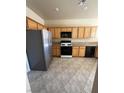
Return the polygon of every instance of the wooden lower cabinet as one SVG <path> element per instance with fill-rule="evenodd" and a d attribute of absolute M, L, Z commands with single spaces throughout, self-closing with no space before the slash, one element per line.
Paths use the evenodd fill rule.
<path fill-rule="evenodd" d="M 73 47 L 72 50 L 72 56 L 75 57 L 84 57 L 85 55 L 85 46 L 82 46 L 78 47 Z"/>
<path fill-rule="evenodd" d="M 93 56 L 98 57 L 98 47 L 96 47 L 95 50 L 95 55 Z"/>
<path fill-rule="evenodd" d="M 84 57 L 85 55 L 85 48 L 86 47 L 83 46 L 79 47 L 79 55 L 80 57 Z"/>
<path fill-rule="evenodd" d="M 79 52 L 77 51 L 79 51 L 79 47 L 73 47 L 72 50 L 72 56 L 77 57 Z"/>
<path fill-rule="evenodd" d="M 52 55 L 56 57 L 59 56 L 60 56 L 60 45 L 58 44 L 53 44 L 52 49 Z"/>
<path fill-rule="evenodd" d="M 55 56 L 56 56 L 56 48 L 52 48 L 52 55 Z"/>
<path fill-rule="evenodd" d="M 60 48 L 59 46 L 56 50 L 56 56 L 60 56 Z"/>

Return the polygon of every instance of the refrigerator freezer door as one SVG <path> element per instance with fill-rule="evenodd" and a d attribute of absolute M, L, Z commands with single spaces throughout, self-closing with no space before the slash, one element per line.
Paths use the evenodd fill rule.
<path fill-rule="evenodd" d="M 47 30 L 43 30 L 42 33 L 43 46 L 44 54 L 45 62 L 46 70 L 48 68 L 50 60 L 49 49 L 49 34 Z"/>

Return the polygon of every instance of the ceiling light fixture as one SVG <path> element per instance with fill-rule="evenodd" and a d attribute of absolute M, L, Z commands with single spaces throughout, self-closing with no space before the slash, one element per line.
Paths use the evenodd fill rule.
<path fill-rule="evenodd" d="M 54 9 L 58 12 L 59 10 L 59 8 Z"/>
<path fill-rule="evenodd" d="M 80 0 L 79 5 L 80 7 L 81 5 L 84 9 L 85 11 L 87 8 L 87 1 L 89 0 Z"/>

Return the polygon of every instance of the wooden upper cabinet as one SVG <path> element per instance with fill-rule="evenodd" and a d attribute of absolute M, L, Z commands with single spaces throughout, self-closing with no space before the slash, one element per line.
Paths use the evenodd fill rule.
<path fill-rule="evenodd" d="M 78 36 L 78 38 L 84 38 L 84 30 L 85 32 L 84 27 L 79 27 Z"/>
<path fill-rule="evenodd" d="M 72 56 L 78 56 L 79 51 L 79 47 L 73 47 L 72 50 Z"/>
<path fill-rule="evenodd" d="M 38 30 L 39 30 L 43 29 L 43 25 L 39 24 L 38 25 Z"/>
<path fill-rule="evenodd" d="M 72 32 L 72 28 L 71 27 L 67 27 L 66 30 L 66 32 Z"/>
<path fill-rule="evenodd" d="M 95 38 L 96 36 L 97 27 L 91 27 L 91 38 Z"/>
<path fill-rule="evenodd" d="M 52 37 L 54 40 L 55 36 L 54 28 L 49 28 L 49 31 L 53 32 L 52 33 Z"/>
<path fill-rule="evenodd" d="M 90 38 L 91 34 L 91 27 L 85 27 L 84 38 Z"/>
<path fill-rule="evenodd" d="M 79 48 L 79 55 L 80 57 L 84 57 L 85 55 L 85 45 L 84 47 L 82 46 L 80 47 Z"/>
<path fill-rule="evenodd" d="M 54 32 L 55 38 L 59 39 L 60 37 L 60 33 L 61 35 L 60 30 L 60 28 L 55 28 Z"/>
<path fill-rule="evenodd" d="M 66 32 L 66 27 L 62 27 L 61 30 L 61 32 Z"/>
<path fill-rule="evenodd" d="M 37 30 L 37 23 L 34 21 L 30 19 L 27 19 L 27 21 L 28 27 L 27 25 L 28 29 L 32 29 Z"/>
<path fill-rule="evenodd" d="M 73 28 L 72 29 L 72 38 L 77 38 L 78 36 L 78 29 L 79 28 L 75 27 Z"/>

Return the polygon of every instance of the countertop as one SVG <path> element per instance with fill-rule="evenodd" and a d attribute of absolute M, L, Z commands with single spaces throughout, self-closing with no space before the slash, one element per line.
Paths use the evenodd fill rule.
<path fill-rule="evenodd" d="M 72 46 L 98 46 L 98 41 L 95 39 L 68 39 L 71 40 L 72 44 Z M 63 39 L 56 39 L 52 40 L 53 44 L 60 44 L 60 41 Z"/>

